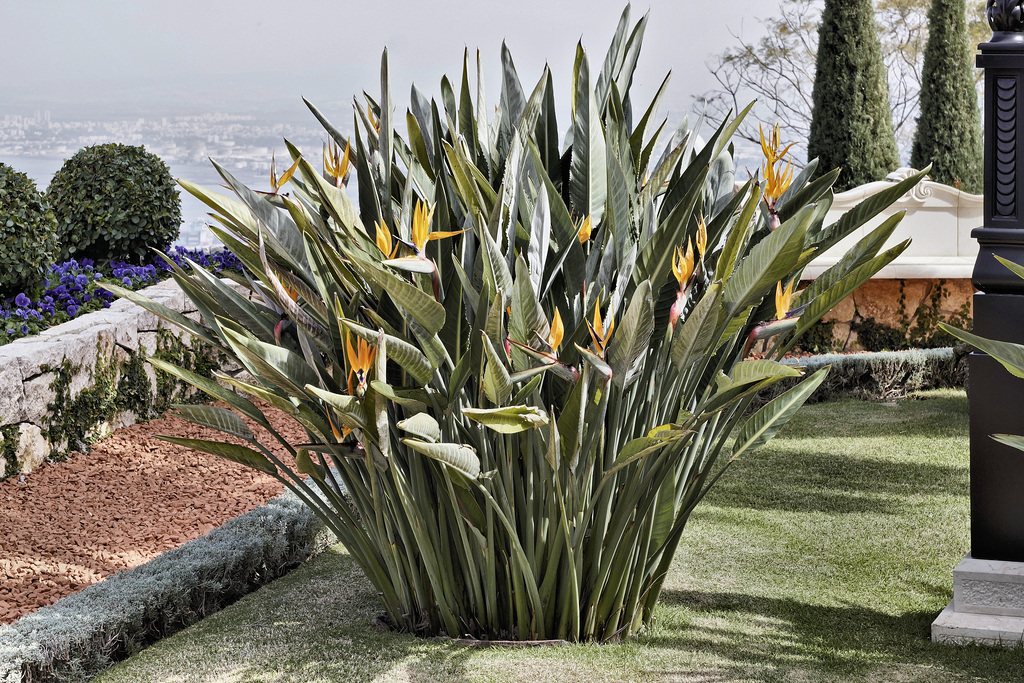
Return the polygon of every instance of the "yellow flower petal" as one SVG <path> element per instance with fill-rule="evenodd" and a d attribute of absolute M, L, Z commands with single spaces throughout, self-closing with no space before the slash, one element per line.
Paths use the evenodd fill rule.
<path fill-rule="evenodd" d="M 395 247 L 394 247 L 391 233 L 385 221 L 376 224 L 376 244 L 386 258 L 393 258 Z"/>
<path fill-rule="evenodd" d="M 703 215 L 699 218 L 697 237 L 697 249 L 701 260 L 703 260 L 706 251 L 707 237 L 707 228 L 704 216 Z"/>
<path fill-rule="evenodd" d="M 780 280 L 777 284 L 777 289 L 775 298 L 776 314 L 776 319 L 781 320 L 785 319 L 790 309 L 793 295 L 793 287 L 795 284 L 795 280 L 792 280 L 784 291 Z"/>
<path fill-rule="evenodd" d="M 680 288 L 684 288 L 692 275 L 694 270 L 694 253 L 692 240 L 689 240 L 685 254 L 682 247 L 677 247 L 674 256 L 672 266 L 672 271 L 680 286 Z"/>
<path fill-rule="evenodd" d="M 615 323 L 613 315 L 610 311 L 606 330 L 600 311 L 600 301 L 595 303 L 595 309 L 593 323 L 587 321 L 588 327 L 595 349 L 599 354 L 603 354 L 613 332 L 615 327 Z"/>
<path fill-rule="evenodd" d="M 418 252 L 423 250 L 429 238 L 430 223 L 434 209 L 434 206 L 429 207 L 419 199 L 414 210 L 412 232 L 413 242 Z"/>
<path fill-rule="evenodd" d="M 592 217 L 589 215 L 584 218 L 580 226 L 578 235 L 579 241 L 582 244 L 586 242 L 590 239 L 592 232 Z"/>
<path fill-rule="evenodd" d="M 564 325 L 561 318 L 559 310 L 556 308 L 551 325 L 550 332 L 548 339 L 548 346 L 554 351 L 556 352 L 564 336 Z"/>
<path fill-rule="evenodd" d="M 438 231 L 430 232 L 427 237 L 427 241 L 432 241 L 446 238 L 456 236 L 468 231 L 468 227 L 467 229 L 455 231 Z"/>

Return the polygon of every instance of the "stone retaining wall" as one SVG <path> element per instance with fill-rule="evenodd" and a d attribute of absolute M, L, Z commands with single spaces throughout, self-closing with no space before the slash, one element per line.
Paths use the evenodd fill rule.
<path fill-rule="evenodd" d="M 206 374 L 220 363 L 206 344 L 126 300 L 116 300 L 109 309 L 94 312 L 46 330 L 36 336 L 19 339 L 0 348 L 0 480 L 17 473 L 27 474 L 47 459 L 60 460 L 71 450 L 80 450 L 118 428 L 162 412 L 172 401 L 186 399 L 195 390 L 161 372 L 160 377 L 144 358 L 155 355 Z M 142 294 L 198 321 L 199 313 L 172 279 L 143 290 Z"/>
<path fill-rule="evenodd" d="M 836 351 L 862 350 L 863 346 L 858 339 L 857 326 L 869 321 L 892 328 L 907 326 L 912 329 L 924 325 L 934 325 L 933 316 L 961 327 L 968 326 L 973 317 L 973 296 L 975 288 L 969 279 L 920 278 L 916 279 L 871 279 L 850 295 L 824 316 L 823 321 L 834 323 L 833 334 Z"/>

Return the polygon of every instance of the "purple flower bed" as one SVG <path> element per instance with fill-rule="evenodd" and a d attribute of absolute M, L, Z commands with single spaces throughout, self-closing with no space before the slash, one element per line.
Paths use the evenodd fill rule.
<path fill-rule="evenodd" d="M 99 267 L 90 259 L 72 260 L 50 267 L 50 272 L 42 284 L 41 293 L 34 300 L 26 291 L 0 301 L 0 345 L 31 335 L 89 312 L 108 307 L 116 297 L 99 286 L 105 283 L 113 283 L 132 290 L 142 289 L 170 277 L 171 267 L 161 259 L 149 264 L 137 266 L 118 261 Z M 167 256 L 183 269 L 190 270 L 186 257 L 217 275 L 225 270 L 242 270 L 242 265 L 235 255 L 226 250 L 208 253 L 179 246 L 166 249 Z"/>

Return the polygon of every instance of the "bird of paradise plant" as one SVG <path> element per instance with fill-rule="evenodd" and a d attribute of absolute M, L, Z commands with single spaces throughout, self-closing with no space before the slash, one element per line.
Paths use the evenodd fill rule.
<path fill-rule="evenodd" d="M 786 155 L 795 143 L 791 143 L 783 148 L 780 139 L 780 124 L 776 124 L 771 130 L 766 140 L 763 129 L 759 126 L 760 142 L 763 155 L 765 159 L 762 170 L 765 183 L 764 196 L 765 205 L 769 213 L 769 227 L 774 230 L 779 225 L 775 209 L 780 199 L 789 188 L 792 182 L 794 172 L 792 159 L 783 167 Z"/>
<path fill-rule="evenodd" d="M 775 230 L 758 210 L 767 188 L 753 179 L 736 192 L 730 141 L 746 110 L 701 138 L 685 118 L 660 155 L 658 106 L 667 78 L 648 107 L 626 106 L 647 17 L 632 25 L 627 6 L 598 75 L 581 45 L 574 68 L 570 146 L 561 148 L 552 75 L 545 69 L 533 90 L 523 90 L 510 53 L 503 49 L 501 98 L 489 122 L 478 61 L 474 88 L 467 53 L 460 80 L 443 80 L 439 102 L 415 91 L 400 135 L 384 52 L 380 99 L 356 103 L 351 163 L 359 183 L 355 200 L 288 146 L 298 165 L 288 195 L 269 198 L 250 190 L 218 165 L 233 198 L 181 181 L 216 214 L 215 234 L 244 262 L 248 275 L 233 284 L 171 265 L 173 276 L 204 316 L 198 323 L 123 289 L 110 287 L 206 341 L 250 372 L 251 381 L 218 375 L 221 384 L 155 359 L 154 365 L 199 387 L 228 406 L 182 406 L 181 416 L 230 434 L 236 441 L 170 440 L 271 473 L 304 500 L 341 540 L 377 589 L 387 622 L 410 632 L 487 639 L 606 641 L 632 636 L 648 625 L 691 512 L 731 462 L 760 447 L 785 424 L 825 375 L 819 371 L 750 415 L 746 409 L 759 391 L 801 371 L 778 361 L 814 322 L 902 251 L 907 243 L 882 251 L 899 218 L 884 222 L 817 279 L 780 306 L 802 312 L 775 330 L 768 358 L 744 359 L 749 333 L 776 317 L 777 282 L 796 283 L 808 262 L 859 228 L 918 182 L 918 174 L 870 198 L 834 223 L 825 226 L 835 172 L 813 179 L 813 162 L 774 201 Z M 304 427 L 308 442 L 297 446 L 280 437 L 253 398 L 280 408 Z M 238 416 L 252 418 L 293 455 L 278 458 Z M 312 103 L 309 108 L 339 145 L 345 138 Z M 282 315 L 294 326 L 288 334 L 274 334 Z"/>

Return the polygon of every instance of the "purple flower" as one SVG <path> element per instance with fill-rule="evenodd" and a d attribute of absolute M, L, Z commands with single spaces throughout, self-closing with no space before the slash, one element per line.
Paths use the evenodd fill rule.
<path fill-rule="evenodd" d="M 122 283 L 127 287 L 131 287 L 132 283 L 131 278 L 126 276 L 126 277 L 122 278 Z"/>
<path fill-rule="evenodd" d="M 73 304 L 69 304 L 66 309 L 67 314 L 72 318 L 76 316 L 78 311 L 79 307 Z"/>
<path fill-rule="evenodd" d="M 23 324 L 21 327 L 21 332 L 23 335 L 27 335 L 29 333 L 29 329 L 28 325 Z"/>
<path fill-rule="evenodd" d="M 15 330 L 10 328 L 9 327 L 6 331 L 6 333 L 8 336 L 12 336 L 15 334 Z"/>
<path fill-rule="evenodd" d="M 31 304 L 31 300 L 27 297 L 25 293 L 19 293 L 15 298 L 14 302 L 17 306 L 22 308 L 27 307 Z"/>

